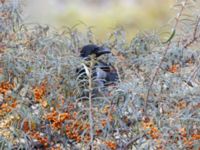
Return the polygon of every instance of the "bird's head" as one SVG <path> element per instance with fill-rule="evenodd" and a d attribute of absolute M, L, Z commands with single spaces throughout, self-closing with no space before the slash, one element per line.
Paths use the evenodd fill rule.
<path fill-rule="evenodd" d="M 111 53 L 110 49 L 102 46 L 99 46 L 91 44 L 89 45 L 84 46 L 80 52 L 80 57 L 85 58 L 87 58 L 92 55 L 95 55 L 95 57 L 98 57 L 104 54 Z"/>

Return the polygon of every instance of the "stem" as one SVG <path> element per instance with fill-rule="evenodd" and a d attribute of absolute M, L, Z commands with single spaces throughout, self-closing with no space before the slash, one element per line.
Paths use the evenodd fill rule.
<path fill-rule="evenodd" d="M 93 107 L 92 102 L 92 93 L 93 89 L 92 82 L 92 69 L 94 65 L 94 60 L 95 59 L 91 58 L 90 63 L 89 74 L 88 79 L 89 77 L 89 113 L 90 129 L 90 149 L 93 150 L 93 145 L 94 135 L 93 131 L 94 123 L 92 111 Z"/>
<path fill-rule="evenodd" d="M 128 149 L 132 144 L 145 135 L 144 133 L 141 135 L 139 135 L 133 138 L 129 141 L 127 141 L 129 142 L 125 145 L 124 150 L 128 150 Z"/>
<path fill-rule="evenodd" d="M 192 39 L 186 43 L 183 47 L 186 49 L 187 48 L 190 46 L 200 38 L 200 35 L 197 35 L 199 27 L 200 19 L 200 17 L 198 17 L 197 20 L 193 33 Z"/>

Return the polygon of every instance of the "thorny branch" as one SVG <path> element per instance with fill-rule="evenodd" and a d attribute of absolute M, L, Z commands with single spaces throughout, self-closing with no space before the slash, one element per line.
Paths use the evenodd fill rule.
<path fill-rule="evenodd" d="M 165 49 L 164 48 L 164 53 L 162 58 L 158 66 L 157 67 L 153 77 L 151 81 L 150 85 L 148 89 L 147 94 L 145 101 L 144 110 L 145 115 L 146 115 L 147 105 L 147 101 L 148 101 L 151 90 L 156 77 L 159 72 L 159 70 L 161 66 L 168 51 L 172 41 L 170 40 L 167 45 Z M 176 30 L 179 23 L 181 17 L 186 6 L 188 0 L 186 0 L 182 3 L 180 11 L 175 19 L 175 23 L 172 31 L 174 32 L 172 32 L 173 34 Z"/>
<path fill-rule="evenodd" d="M 145 135 L 144 133 L 142 134 L 137 136 L 132 139 L 127 143 L 126 144 L 124 148 L 124 150 L 128 150 L 128 149 L 132 144 Z"/>
<path fill-rule="evenodd" d="M 198 16 L 195 27 L 193 33 L 192 39 L 189 41 L 183 46 L 185 49 L 189 47 L 190 46 L 200 38 L 200 34 L 198 34 L 199 25 L 200 21 L 200 17 Z"/>

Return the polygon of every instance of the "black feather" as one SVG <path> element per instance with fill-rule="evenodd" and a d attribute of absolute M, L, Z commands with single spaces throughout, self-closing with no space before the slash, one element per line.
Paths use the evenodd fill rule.
<path fill-rule="evenodd" d="M 87 45 L 83 47 L 80 53 L 80 57 L 85 58 L 86 58 L 93 54 L 97 57 L 98 57 L 104 54 L 111 53 L 109 49 L 105 47 L 100 46 L 102 47 L 100 47 L 96 45 L 90 44 L 91 45 Z"/>
<path fill-rule="evenodd" d="M 92 78 L 95 84 L 95 88 L 94 93 L 97 93 L 96 90 L 97 89 L 103 90 L 104 92 L 105 87 L 106 87 L 112 84 L 112 85 L 118 82 L 119 78 L 118 79 L 118 74 L 115 68 L 110 64 L 108 64 L 101 60 L 95 60 L 96 62 L 93 68 L 92 69 Z M 81 57 L 87 61 L 90 61 L 90 55 L 95 55 L 96 58 L 104 54 L 110 53 L 110 50 L 106 48 L 97 46 L 95 45 L 87 45 L 83 47 L 80 53 L 80 57 Z M 82 81 L 80 87 L 87 91 L 88 85 L 88 79 L 85 68 L 82 66 L 76 70 L 78 78 L 78 80 Z M 86 95 L 88 94 L 83 94 Z"/>

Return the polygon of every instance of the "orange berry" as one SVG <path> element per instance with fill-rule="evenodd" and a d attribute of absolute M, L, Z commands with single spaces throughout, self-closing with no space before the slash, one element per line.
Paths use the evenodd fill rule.
<path fill-rule="evenodd" d="M 175 64 L 171 66 L 168 70 L 168 71 L 172 73 L 176 73 L 178 71 L 179 65 L 177 64 Z"/>

